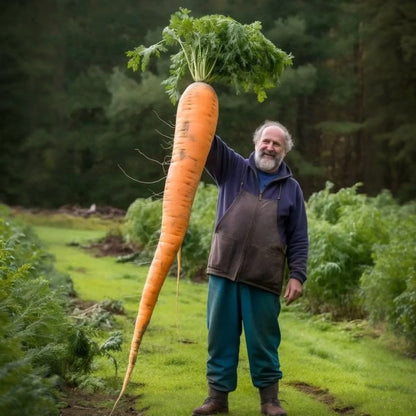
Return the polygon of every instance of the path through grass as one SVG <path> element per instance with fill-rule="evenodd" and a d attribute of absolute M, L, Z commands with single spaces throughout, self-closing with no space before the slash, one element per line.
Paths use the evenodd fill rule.
<path fill-rule="evenodd" d="M 411 416 L 416 414 L 416 360 L 406 357 L 391 349 L 381 338 L 369 336 L 365 328 L 361 331 L 359 323 L 336 325 L 326 321 L 321 317 L 313 317 L 303 313 L 299 305 L 283 309 L 281 317 L 282 334 L 281 359 L 284 378 L 281 387 L 281 397 L 290 416 L 327 416 L 331 415 L 378 416 Z M 206 354 L 206 323 L 205 319 L 206 285 L 181 281 L 179 300 L 176 302 L 176 281 L 169 277 L 163 288 L 151 322 L 144 337 L 128 393 L 141 396 L 137 406 L 147 409 L 146 416 L 176 415 L 190 415 L 192 408 L 199 405 L 206 396 L 205 366 Z M 56 268 L 71 275 L 77 292 L 82 299 L 100 301 L 106 299 L 122 300 L 128 318 L 118 317 L 117 321 L 124 334 L 123 350 L 116 355 L 120 368 L 119 379 L 114 383 L 114 369 L 107 360 L 100 361 L 95 374 L 113 382 L 116 394 L 121 386 L 121 378 L 125 370 L 134 321 L 147 268 L 117 262 L 112 258 L 96 258 L 70 242 L 84 244 L 103 235 L 104 231 L 64 229 L 38 226 L 34 229 L 56 257 Z M 239 371 L 239 388 L 230 395 L 230 416 L 248 416 L 259 414 L 258 394 L 250 382 L 247 357 L 242 344 Z"/>

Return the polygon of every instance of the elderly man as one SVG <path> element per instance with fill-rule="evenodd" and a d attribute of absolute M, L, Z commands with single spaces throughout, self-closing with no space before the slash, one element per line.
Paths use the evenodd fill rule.
<path fill-rule="evenodd" d="M 283 295 L 288 305 L 302 295 L 302 285 L 306 279 L 308 248 L 307 218 L 302 190 L 284 161 L 286 154 L 291 150 L 293 143 L 288 130 L 278 122 L 266 121 L 254 133 L 254 151 L 247 160 L 227 146 L 219 137 L 215 136 L 205 167 L 219 188 L 217 216 L 207 270 L 209 278 L 207 317 L 208 327 L 208 350 L 207 375 L 209 396 L 200 407 L 193 410 L 193 416 L 228 413 L 228 394 L 237 388 L 237 370 L 241 333 L 244 328 L 252 382 L 259 390 L 262 414 L 270 416 L 287 415 L 278 399 L 278 384 L 282 376 L 278 353 L 281 337 L 278 319 L 280 311 L 280 296 L 282 291 L 285 263 L 288 267 L 289 278 Z"/>

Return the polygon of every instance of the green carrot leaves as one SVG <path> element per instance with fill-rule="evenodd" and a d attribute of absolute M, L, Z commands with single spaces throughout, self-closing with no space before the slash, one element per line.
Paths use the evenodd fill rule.
<path fill-rule="evenodd" d="M 170 47 L 179 47 L 179 51 L 171 56 L 170 75 L 163 83 L 172 102 L 176 103 L 179 97 L 179 82 L 186 74 L 188 70 L 194 81 L 215 82 L 224 83 L 233 87 L 237 94 L 244 92 L 254 92 L 257 96 L 258 101 L 262 102 L 267 97 L 266 90 L 278 85 L 284 68 L 292 64 L 292 56 L 277 47 L 261 33 L 261 23 L 257 21 L 249 25 L 241 24 L 229 17 L 218 15 L 207 15 L 200 18 L 191 18 L 189 10 L 180 7 L 180 10 L 172 15 L 169 26 L 165 27 L 162 33 L 162 40 L 156 44 L 146 48 L 142 45 L 126 53 L 129 58 L 128 66 L 134 70 L 140 69 L 145 72 L 152 55 L 158 57 Z"/>

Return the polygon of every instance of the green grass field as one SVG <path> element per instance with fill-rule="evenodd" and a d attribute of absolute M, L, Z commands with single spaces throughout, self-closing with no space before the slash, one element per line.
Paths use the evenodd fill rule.
<path fill-rule="evenodd" d="M 280 397 L 290 416 L 325 416 L 341 414 L 359 416 L 411 416 L 416 414 L 416 361 L 400 353 L 400 349 L 370 329 L 362 322 L 334 324 L 321 317 L 311 316 L 303 312 L 300 304 L 283 308 L 280 321 L 282 329 L 281 362 L 284 375 Z M 190 415 L 193 407 L 199 406 L 206 395 L 205 365 L 206 357 L 206 320 L 205 315 L 207 288 L 205 284 L 181 281 L 178 300 L 176 294 L 176 280 L 168 277 L 162 290 L 151 322 L 143 340 L 128 393 L 133 396 L 140 395 L 136 405 L 141 409 L 146 409 L 146 416 L 176 415 Z M 85 244 L 104 235 L 105 231 L 69 229 L 36 225 L 34 229 L 56 259 L 56 268 L 71 275 L 80 299 L 99 301 L 107 299 L 121 300 L 128 315 L 115 318 L 124 338 L 123 350 L 115 355 L 119 365 L 118 379 L 114 379 L 114 368 L 109 360 L 100 359 L 94 374 L 107 380 L 114 388 L 115 395 L 119 391 L 126 366 L 133 326 L 147 269 L 127 263 L 117 263 L 114 258 L 97 258 L 73 243 Z M 259 414 L 258 392 L 251 384 L 245 347 L 242 339 L 239 370 L 239 386 L 230 396 L 230 416 L 246 416 Z"/>

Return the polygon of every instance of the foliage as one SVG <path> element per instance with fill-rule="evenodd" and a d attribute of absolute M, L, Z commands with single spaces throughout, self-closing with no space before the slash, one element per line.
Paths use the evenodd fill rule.
<path fill-rule="evenodd" d="M 154 246 L 158 239 L 158 235 L 161 222 L 162 210 L 162 201 L 159 199 L 150 199 L 152 198 L 143 199 L 139 198 L 130 205 L 127 211 L 123 232 L 126 241 L 134 243 L 144 248 L 151 246 Z"/>
<path fill-rule="evenodd" d="M 378 209 L 373 206 L 365 195 L 357 194 L 358 183 L 355 187 L 341 189 L 336 193 L 331 192 L 333 185 L 328 182 L 325 189 L 312 195 L 308 202 L 308 210 L 310 241 L 309 269 L 306 296 L 308 308 L 315 313 L 329 312 L 335 317 L 360 317 L 362 313 L 358 291 L 361 274 L 372 265 L 372 253 L 374 245 L 388 238 L 387 222 Z"/>
<path fill-rule="evenodd" d="M 29 228 L 8 217 L 0 218 L 0 387 L 0 413 L 15 415 L 57 415 L 57 385 L 63 381 L 77 382 L 80 376 L 91 371 L 91 363 L 96 356 L 104 356 L 116 363 L 110 352 L 119 349 L 121 341 L 120 335 L 114 335 L 100 347 L 96 345 L 85 329 L 78 329 L 68 318 L 66 308 L 68 297 L 72 293 L 72 281 L 54 269 L 52 257 L 45 251 L 41 243 Z"/>
<path fill-rule="evenodd" d="M 410 108 L 414 108 L 416 101 L 414 74 L 416 63 L 415 45 L 416 39 L 416 8 L 415 3 L 409 0 L 401 2 L 399 9 L 395 0 L 387 0 L 383 2 L 379 0 L 365 2 L 358 7 L 359 15 L 363 21 L 371 20 L 371 24 L 360 25 L 359 34 L 361 46 L 365 51 L 362 56 L 363 80 L 366 86 L 366 93 L 367 106 L 370 111 L 362 115 L 365 123 L 367 137 L 371 137 L 375 149 L 388 148 L 389 152 L 379 152 L 379 158 L 374 162 L 383 164 L 387 172 L 393 172 L 386 187 L 395 193 L 401 201 L 410 200 L 409 195 L 415 197 L 416 183 L 416 174 L 411 161 L 415 160 L 414 138 L 416 129 L 416 124 Z M 382 31 L 382 28 L 388 27 L 394 25 L 394 30 Z M 409 94 L 403 92 L 410 86 Z M 374 180 L 381 180 L 374 175 Z"/>
<path fill-rule="evenodd" d="M 404 338 L 416 349 L 416 328 L 415 324 L 416 314 L 416 247 L 415 243 L 416 227 L 416 207 L 414 203 L 399 207 L 393 204 L 394 210 L 385 214 L 388 218 L 390 232 L 388 240 L 380 242 L 375 248 L 373 255 L 374 267 L 364 273 L 361 279 L 361 290 L 365 308 L 374 324 L 385 323 Z"/>
<path fill-rule="evenodd" d="M 416 294 L 415 281 L 416 247 L 415 242 L 416 228 L 415 203 L 399 206 L 388 191 L 371 198 L 357 193 L 358 185 L 331 193 L 333 185 L 328 183 L 325 189 L 312 195 L 308 202 L 308 210 L 310 235 L 309 275 L 306 287 L 306 307 L 314 313 L 328 312 L 335 318 L 349 319 L 368 315 L 373 325 L 386 324 L 407 341 L 414 350 L 416 344 L 416 335 L 414 323 L 416 318 Z"/>
<path fill-rule="evenodd" d="M 169 26 L 165 27 L 162 34 L 162 41 L 148 47 L 142 45 L 126 53 L 129 58 L 128 66 L 134 70 L 140 68 L 144 72 L 149 64 L 152 55 L 158 57 L 171 46 L 179 46 L 180 50 L 175 55 L 171 56 L 170 77 L 163 82 L 172 102 L 176 103 L 180 95 L 179 90 L 179 82 L 185 76 L 187 68 L 194 81 L 202 81 L 210 83 L 214 81 L 224 83 L 233 87 L 237 93 L 254 91 L 260 103 L 267 97 L 265 90 L 277 85 L 285 67 L 292 64 L 292 57 L 277 47 L 261 33 L 262 26 L 258 21 L 248 25 L 241 24 L 229 17 L 218 15 L 207 15 L 198 19 L 189 16 L 190 10 L 182 8 L 172 15 Z"/>

